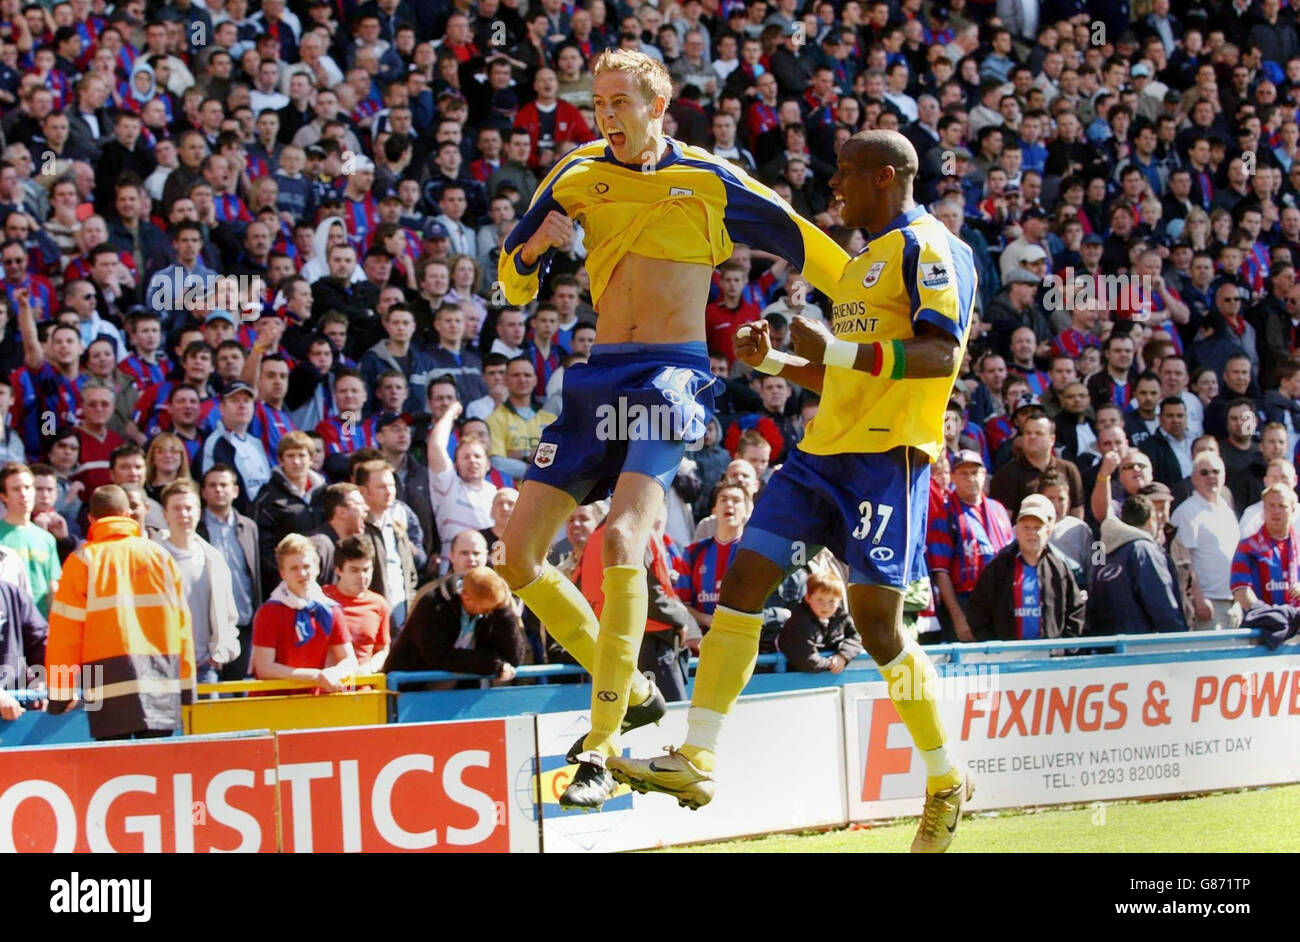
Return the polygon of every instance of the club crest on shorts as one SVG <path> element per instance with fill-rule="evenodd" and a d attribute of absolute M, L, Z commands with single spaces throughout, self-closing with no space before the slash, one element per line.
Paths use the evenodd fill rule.
<path fill-rule="evenodd" d="M 554 443 L 543 442 L 538 445 L 534 460 L 536 466 L 544 468 L 549 466 L 553 463 L 557 450 L 557 445 Z"/>
<path fill-rule="evenodd" d="M 943 262 L 932 262 L 930 263 L 920 263 L 919 268 L 919 274 L 921 283 L 924 287 L 934 289 L 947 286 L 951 280 L 947 264 Z"/>
<path fill-rule="evenodd" d="M 876 283 L 885 268 L 886 262 L 879 261 L 872 264 L 865 275 L 862 280 L 863 287 L 870 287 Z"/>

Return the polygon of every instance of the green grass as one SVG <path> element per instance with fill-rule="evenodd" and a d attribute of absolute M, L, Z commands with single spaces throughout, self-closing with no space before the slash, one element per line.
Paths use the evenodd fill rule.
<path fill-rule="evenodd" d="M 965 817 L 950 852 L 1126 852 L 1294 852 L 1300 849 L 1300 834 L 1293 825 L 1300 808 L 1300 785 L 1237 791 L 1183 799 L 1105 803 L 1104 809 L 1090 807 L 983 813 Z M 806 832 L 668 849 L 664 852 L 711 853 L 907 852 L 916 826 L 915 818 L 871 826 L 858 826 L 826 832 Z"/>

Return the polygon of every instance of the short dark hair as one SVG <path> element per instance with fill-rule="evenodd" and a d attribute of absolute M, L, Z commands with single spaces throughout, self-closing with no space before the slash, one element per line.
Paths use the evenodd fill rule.
<path fill-rule="evenodd" d="M 339 507 L 343 506 L 350 494 L 359 490 L 356 485 L 348 482 L 339 482 L 328 486 L 325 490 L 322 498 L 321 507 L 324 520 L 328 522 Z"/>
<path fill-rule="evenodd" d="M 359 535 L 352 535 L 341 540 L 336 546 L 334 556 L 334 570 L 341 570 L 347 562 L 367 560 L 374 562 L 374 551 L 370 540 Z"/>
<path fill-rule="evenodd" d="M 131 442 L 127 442 L 113 450 L 110 455 L 109 462 L 109 467 L 110 471 L 115 468 L 119 460 L 126 457 L 138 456 L 144 458 L 145 456 L 144 451 L 137 445 Z"/>
<path fill-rule="evenodd" d="M 239 477 L 235 469 L 224 463 L 219 462 L 213 464 L 209 469 L 202 474 L 201 481 L 203 487 L 206 487 L 209 478 L 214 474 L 223 473 L 230 474 L 238 486 Z"/>

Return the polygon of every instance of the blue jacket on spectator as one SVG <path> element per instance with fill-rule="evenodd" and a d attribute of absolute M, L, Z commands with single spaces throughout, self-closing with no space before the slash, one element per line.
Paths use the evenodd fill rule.
<path fill-rule="evenodd" d="M 1129 634 L 1188 630 L 1173 572 L 1165 552 L 1148 531 L 1123 523 L 1118 517 L 1109 517 L 1101 522 L 1101 534 L 1105 555 L 1104 563 L 1094 568 L 1089 588 L 1088 619 L 1091 634 Z"/>

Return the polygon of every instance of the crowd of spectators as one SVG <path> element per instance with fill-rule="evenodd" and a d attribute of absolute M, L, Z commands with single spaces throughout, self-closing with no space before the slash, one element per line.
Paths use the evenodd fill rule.
<path fill-rule="evenodd" d="M 0 376 L 1 572 L 7 567 L 5 664 L 35 651 L 61 566 L 87 532 L 89 494 L 105 483 L 124 487 L 139 525 L 178 562 L 193 618 L 200 679 L 299 676 L 332 690 L 346 669 L 451 667 L 509 683 L 517 666 L 564 656 L 489 568 L 541 430 L 558 410 L 564 374 L 585 360 L 597 335 L 581 233 L 551 256 L 537 303 L 510 308 L 493 285 L 502 245 L 559 158 L 595 137 L 590 65 L 603 49 L 636 49 L 667 64 L 675 82 L 665 132 L 749 171 L 849 250 L 861 251 L 869 235 L 843 226 L 827 186 L 840 145 L 858 129 L 898 128 L 920 156 L 914 196 L 974 250 L 980 280 L 969 346 L 944 422 L 945 450 L 932 468 L 928 553 L 931 580 L 908 591 L 908 624 L 927 641 L 1234 627 L 1251 607 L 1299 600 L 1295 456 L 1300 437 L 1300 44 L 1293 12 L 1274 1 L 1076 0 L 536 0 L 169 0 L 0 0 Z M 737 363 L 730 341 L 737 325 L 764 317 L 782 348 L 793 316 L 826 319 L 830 305 L 783 262 L 738 244 L 716 273 L 705 321 L 717 412 L 702 446 L 685 457 L 646 557 L 652 604 L 642 663 L 670 694 L 684 691 L 686 658 L 709 626 L 721 579 L 755 499 L 817 412 L 817 396 Z M 797 669 L 838 671 L 862 649 L 844 609 L 843 567 L 824 550 L 786 580 L 765 608 L 764 650 L 783 650 Z M 601 503 L 577 508 L 551 554 L 598 606 Z"/>

